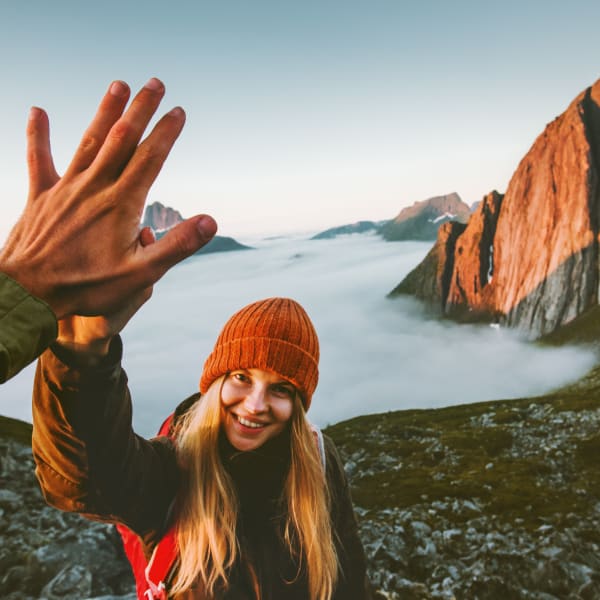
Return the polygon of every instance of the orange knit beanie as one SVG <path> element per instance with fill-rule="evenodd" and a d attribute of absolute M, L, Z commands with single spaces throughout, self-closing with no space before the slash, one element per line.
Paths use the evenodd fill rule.
<path fill-rule="evenodd" d="M 210 355 L 206 360 L 200 381 L 200 392 L 205 393 L 215 379 L 233 370 L 255 368 L 274 372 L 292 383 L 300 392 L 305 410 L 309 408 L 312 396 L 318 381 L 319 344 L 315 328 L 302 306 L 292 299 L 284 298 L 269 298 L 251 304 L 236 312 L 228 321 L 223 328 Z"/>

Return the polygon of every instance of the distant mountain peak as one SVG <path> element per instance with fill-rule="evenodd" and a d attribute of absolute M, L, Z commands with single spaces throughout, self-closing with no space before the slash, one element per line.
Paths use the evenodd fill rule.
<path fill-rule="evenodd" d="M 439 229 L 442 224 L 451 220 L 456 220 L 462 223 L 466 223 L 470 217 L 471 211 L 468 205 L 462 201 L 458 193 L 454 192 L 444 195 L 432 197 L 422 201 L 415 202 L 411 206 L 403 208 L 395 218 L 382 227 L 381 232 L 384 238 L 389 241 L 408 240 L 435 240 Z"/>
<path fill-rule="evenodd" d="M 156 232 L 163 232 L 173 227 L 184 220 L 181 214 L 176 210 L 170 207 L 165 206 L 159 202 L 155 202 L 146 206 L 143 219 L 141 223 L 142 227 L 150 227 Z"/>

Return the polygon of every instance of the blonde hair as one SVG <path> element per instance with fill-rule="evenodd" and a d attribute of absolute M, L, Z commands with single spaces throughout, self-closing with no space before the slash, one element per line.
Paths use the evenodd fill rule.
<path fill-rule="evenodd" d="M 234 485 L 220 458 L 218 445 L 221 417 L 221 391 L 225 375 L 216 380 L 198 402 L 190 409 L 179 429 L 177 448 L 180 465 L 183 471 L 182 483 L 177 500 L 177 541 L 179 552 L 179 568 L 170 591 L 174 595 L 186 590 L 199 578 L 209 596 L 213 596 L 217 590 L 228 586 L 228 572 L 239 556 L 236 528 L 239 508 Z M 290 426 L 291 436 L 291 463 L 282 493 L 288 508 L 283 534 L 289 552 L 298 562 L 298 577 L 303 567 L 307 575 L 310 600 L 331 600 L 338 575 L 338 563 L 330 517 L 330 501 L 323 465 L 299 396 L 296 393 Z"/>

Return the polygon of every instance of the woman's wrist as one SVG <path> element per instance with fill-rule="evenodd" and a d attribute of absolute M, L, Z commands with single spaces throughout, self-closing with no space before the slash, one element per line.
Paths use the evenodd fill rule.
<path fill-rule="evenodd" d="M 69 338 L 59 336 L 56 341 L 59 345 L 72 352 L 94 356 L 102 357 L 107 355 L 109 350 L 110 344 L 112 337 L 100 339 L 88 340 L 80 340 Z"/>
<path fill-rule="evenodd" d="M 101 363 L 104 358 L 108 355 L 112 338 L 100 338 L 87 340 L 74 338 L 69 336 L 59 336 L 56 341 L 57 345 L 68 351 L 68 353 L 76 356 L 77 363 L 81 366 L 86 367 L 94 367 Z"/>

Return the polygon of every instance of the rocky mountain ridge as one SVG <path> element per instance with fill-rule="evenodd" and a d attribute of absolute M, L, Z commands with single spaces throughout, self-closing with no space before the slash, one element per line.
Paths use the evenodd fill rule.
<path fill-rule="evenodd" d="M 576 97 L 563 114 L 548 125 L 519 164 L 504 195 L 494 191 L 484 198 L 465 226 L 453 223 L 441 226 L 436 245 L 424 261 L 391 292 L 392 296 L 401 293 L 413 294 L 439 307 L 443 314 L 452 318 L 495 321 L 521 330 L 532 339 L 546 335 L 598 304 L 600 211 L 600 80 Z"/>
<path fill-rule="evenodd" d="M 366 220 L 362 220 L 357 222 L 340 226 L 333 227 L 318 233 L 311 237 L 310 239 L 316 240 L 321 239 L 332 239 L 341 235 L 371 233 L 379 233 L 381 226 L 384 223 Z"/>
<path fill-rule="evenodd" d="M 458 194 L 454 192 L 446 195 L 432 197 L 422 201 L 415 202 L 410 206 L 403 209 L 395 218 L 381 221 L 360 221 L 327 229 L 315 235 L 310 239 L 330 239 L 342 235 L 357 233 L 372 233 L 380 235 L 387 241 L 434 241 L 441 226 L 448 222 L 466 223 L 472 211 L 468 205 L 464 203 Z"/>
<path fill-rule="evenodd" d="M 434 197 L 416 203 L 401 210 L 399 214 L 381 228 L 381 235 L 387 241 L 412 240 L 420 240 L 424 241 L 435 240 L 440 226 L 446 222 L 455 221 L 462 223 L 466 223 L 471 215 L 471 211 L 468 205 L 464 203 L 457 192 Z"/>

